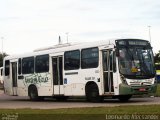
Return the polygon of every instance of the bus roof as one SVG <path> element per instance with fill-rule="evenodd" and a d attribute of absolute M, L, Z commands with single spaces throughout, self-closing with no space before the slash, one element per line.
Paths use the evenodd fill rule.
<path fill-rule="evenodd" d="M 92 47 L 97 47 L 109 45 L 115 45 L 115 41 L 117 40 L 121 40 L 123 39 L 110 39 L 108 40 L 103 40 L 91 42 L 75 43 L 70 43 L 60 44 L 48 47 L 37 49 L 32 52 L 28 53 L 26 53 L 18 55 L 7 56 L 3 59 L 7 60 L 16 59 L 20 58 L 33 56 L 47 54 L 62 52 L 72 50 L 87 48 Z M 128 39 L 124 39 L 123 40 L 127 40 Z"/>
<path fill-rule="evenodd" d="M 37 49 L 32 52 L 28 53 L 21 54 L 19 55 L 15 55 L 7 56 L 3 59 L 14 59 L 24 57 L 32 56 L 36 55 L 49 54 L 54 53 L 67 51 L 72 50 L 87 48 L 91 47 L 95 47 L 111 44 L 115 44 L 115 38 L 114 40 L 110 40 L 96 41 L 92 42 L 76 43 L 70 43 L 60 44 L 44 48 Z"/>

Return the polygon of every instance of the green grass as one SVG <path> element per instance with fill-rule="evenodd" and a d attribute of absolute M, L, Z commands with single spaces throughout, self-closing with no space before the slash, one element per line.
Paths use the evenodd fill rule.
<path fill-rule="evenodd" d="M 126 114 L 124 113 L 131 114 L 136 113 L 145 114 L 149 114 L 151 113 L 156 114 L 160 114 L 160 105 L 145 105 L 141 106 L 137 105 L 132 105 L 130 106 L 125 106 L 109 107 L 102 107 L 86 108 L 72 108 L 56 109 L 0 109 L 0 113 L 14 113 L 18 112 L 20 114 L 108 114 L 106 113 L 111 114 L 117 114 L 115 113 L 122 114 Z"/>
<path fill-rule="evenodd" d="M 8 115 L 12 116 L 11 115 L 15 116 L 18 115 L 18 120 L 27 120 L 31 119 L 38 120 L 45 120 L 43 119 L 50 120 L 86 120 L 105 120 L 106 115 L 112 115 L 110 114 L 121 115 L 145 115 L 149 114 L 156 115 L 160 115 L 160 105 L 146 105 L 142 106 L 128 106 L 110 107 L 106 107 L 88 108 L 77 108 L 59 109 L 49 109 L 45 110 L 39 109 L 0 109 L 1 118 L 6 116 Z M 160 116 L 159 117 L 160 119 Z"/>
<path fill-rule="evenodd" d="M 160 82 L 157 86 L 157 90 L 155 95 L 156 97 L 160 97 Z"/>
<path fill-rule="evenodd" d="M 53 109 L 49 109 L 45 110 L 41 109 L 0 109 L 0 119 L 2 119 L 7 120 L 4 118 L 10 117 L 14 117 L 18 116 L 18 120 L 32 120 L 30 119 L 37 120 L 78 120 L 106 120 L 106 115 L 120 115 L 124 116 L 125 115 L 129 115 L 131 120 L 132 115 L 136 115 L 134 116 L 141 115 L 154 115 L 159 118 L 157 119 L 153 119 L 156 120 L 160 119 L 160 105 L 144 105 L 142 106 L 128 106 L 110 107 L 103 107 L 85 108 L 79 108 Z M 157 89 L 155 96 L 159 96 L 160 98 L 160 84 L 158 84 Z M 141 119 L 137 118 L 138 120 L 140 120 Z M 134 120 L 136 119 L 136 118 L 134 118 Z M 150 118 L 146 119 L 149 120 L 149 119 Z M 119 119 L 114 119 L 117 120 Z"/>

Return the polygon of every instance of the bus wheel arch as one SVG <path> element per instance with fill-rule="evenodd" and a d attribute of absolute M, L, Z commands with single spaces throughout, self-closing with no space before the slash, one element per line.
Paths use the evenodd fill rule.
<path fill-rule="evenodd" d="M 36 85 L 32 84 L 28 87 L 28 96 L 29 96 L 31 101 L 36 101 L 40 100 L 40 97 L 38 95 L 38 91 Z"/>
<path fill-rule="evenodd" d="M 87 101 L 92 102 L 99 102 L 103 99 L 99 96 L 99 91 L 98 86 L 95 82 L 91 81 L 87 82 L 87 83 L 85 87 L 85 92 Z"/>

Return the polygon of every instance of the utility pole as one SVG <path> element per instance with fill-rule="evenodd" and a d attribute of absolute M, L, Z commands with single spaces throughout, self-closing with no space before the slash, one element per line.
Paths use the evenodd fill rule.
<path fill-rule="evenodd" d="M 1 37 L 1 41 L 2 45 L 1 47 L 2 51 L 1 49 L 2 54 L 1 52 L 2 56 L 2 60 L 3 58 L 3 41 L 4 37 Z"/>
<path fill-rule="evenodd" d="M 68 42 L 68 36 L 69 32 L 67 32 L 66 34 L 67 44 Z"/>
<path fill-rule="evenodd" d="M 62 44 L 61 37 L 59 35 L 59 45 Z"/>
<path fill-rule="evenodd" d="M 151 29 L 150 31 L 151 27 L 152 26 L 148 26 L 149 37 L 150 45 L 151 43 Z"/>

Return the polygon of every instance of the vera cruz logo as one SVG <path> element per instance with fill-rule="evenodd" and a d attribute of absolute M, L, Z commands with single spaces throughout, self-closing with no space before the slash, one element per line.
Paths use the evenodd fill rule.
<path fill-rule="evenodd" d="M 35 74 L 29 76 L 26 76 L 24 80 L 25 84 L 36 84 L 47 83 L 49 80 L 49 73 L 43 74 L 43 75 L 39 73 Z"/>

